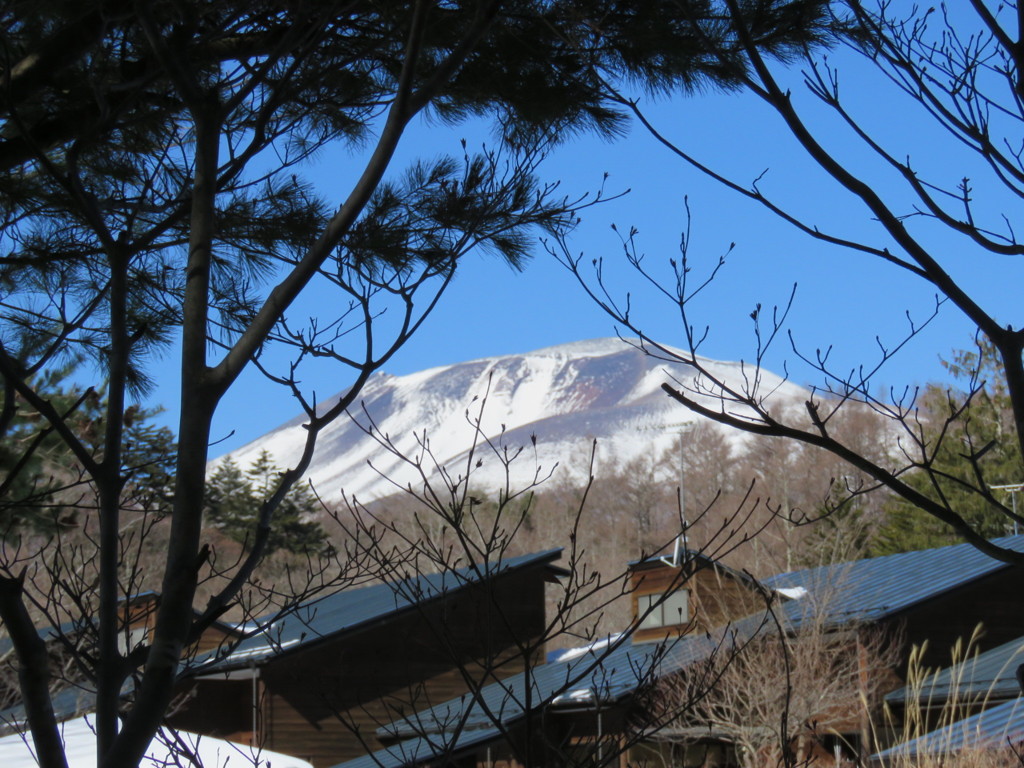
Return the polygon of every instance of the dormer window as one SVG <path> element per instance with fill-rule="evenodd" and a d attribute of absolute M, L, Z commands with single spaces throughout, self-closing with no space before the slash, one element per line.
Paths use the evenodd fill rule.
<path fill-rule="evenodd" d="M 678 589 L 670 594 L 656 593 L 637 596 L 638 616 L 644 617 L 639 625 L 639 629 L 647 629 L 674 626 L 685 624 L 690 621 L 688 601 L 689 591 L 685 589 Z"/>
<path fill-rule="evenodd" d="M 118 633 L 118 649 L 121 654 L 127 654 L 148 641 L 149 628 L 143 625 L 130 628 L 126 631 L 122 631 Z"/>

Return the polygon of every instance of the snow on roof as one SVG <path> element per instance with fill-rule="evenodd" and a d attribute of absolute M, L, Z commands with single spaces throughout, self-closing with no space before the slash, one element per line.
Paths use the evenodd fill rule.
<path fill-rule="evenodd" d="M 312 768 L 311 763 L 298 758 L 267 750 L 255 750 L 250 747 L 214 738 L 178 731 L 177 735 L 192 749 L 196 751 L 204 768 L 239 768 L 244 765 L 259 768 Z M 60 726 L 69 768 L 93 768 L 96 764 L 96 740 L 91 715 L 65 722 Z M 24 738 L 19 733 L 0 738 L 0 764 L 6 768 L 36 768 L 38 763 L 29 739 Z M 163 768 L 169 765 L 177 765 L 176 759 L 159 739 L 154 739 L 140 764 L 140 768 Z"/>
<path fill-rule="evenodd" d="M 583 646 L 552 652 L 548 657 L 548 663 L 557 663 L 566 662 L 592 652 L 604 649 L 621 639 L 624 633 L 615 633 Z"/>
<path fill-rule="evenodd" d="M 809 592 L 804 586 L 797 586 L 795 587 L 788 587 L 778 588 L 773 591 L 787 598 L 797 600 L 807 596 Z"/>

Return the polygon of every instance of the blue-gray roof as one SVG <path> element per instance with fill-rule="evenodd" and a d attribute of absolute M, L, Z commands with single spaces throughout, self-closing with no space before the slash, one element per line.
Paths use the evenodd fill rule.
<path fill-rule="evenodd" d="M 929 599 L 1010 566 L 985 555 L 968 543 L 945 547 L 897 554 L 781 574 L 764 580 L 764 585 L 772 589 L 801 587 L 821 599 L 826 599 L 831 622 L 837 624 L 852 622 L 874 622 L 897 614 Z M 1024 534 L 995 539 L 997 545 L 1024 553 Z"/>
<path fill-rule="evenodd" d="M 205 675 L 253 665 L 259 666 L 283 655 L 307 647 L 326 638 L 363 629 L 483 580 L 508 574 L 516 570 L 551 564 L 560 557 L 561 549 L 552 549 L 544 552 L 497 560 L 426 575 L 412 575 L 402 580 L 340 591 L 322 598 L 312 600 L 275 618 L 267 617 L 259 622 L 265 627 L 262 631 L 240 642 L 226 654 L 216 651 L 197 661 L 191 671 Z"/>
<path fill-rule="evenodd" d="M 872 761 L 887 763 L 902 758 L 913 758 L 918 755 L 940 755 L 954 753 L 966 749 L 990 749 L 1021 744 L 1024 740 L 1024 704 L 1020 698 L 1016 698 L 970 717 L 912 740 L 900 744 L 872 756 Z"/>
<path fill-rule="evenodd" d="M 304 647 L 323 638 L 366 627 L 404 610 L 412 610 L 416 604 L 438 598 L 482 579 L 509 573 L 515 570 L 552 563 L 560 557 L 561 549 L 556 549 L 435 574 L 417 576 L 393 583 L 384 583 L 342 591 L 310 602 L 276 620 L 270 617 L 260 623 L 267 627 L 263 632 L 239 643 L 226 657 L 222 651 L 213 651 L 191 664 L 191 673 L 212 673 L 269 661 L 276 654 Z M 95 692 L 72 685 L 53 695 L 53 704 L 58 721 L 64 721 L 94 710 Z M 25 718 L 23 705 L 16 705 L 0 712 L 0 734 L 12 732 Z M 41 636 L 47 636 L 53 629 L 40 630 Z"/>
<path fill-rule="evenodd" d="M 61 640 L 78 642 L 79 639 L 95 620 L 95 616 L 86 615 L 82 617 L 64 622 L 57 626 L 44 626 L 37 629 L 38 636 L 47 643 L 54 643 Z M 119 605 L 127 604 L 147 598 L 152 598 L 155 612 L 155 605 L 160 601 L 160 593 L 150 590 L 133 594 L 129 597 L 122 597 L 117 600 Z M 14 652 L 14 644 L 9 635 L 5 634 L 0 637 L 0 658 Z M 212 624 L 228 634 L 235 632 L 236 626 L 222 621 L 216 621 Z"/>
<path fill-rule="evenodd" d="M 661 677 L 694 664 L 709 661 L 717 654 L 739 646 L 771 625 L 765 614 L 757 614 L 713 633 L 684 636 L 670 645 L 652 643 L 633 645 L 627 640 L 615 646 L 598 648 L 565 662 L 539 665 L 530 671 L 487 686 L 475 696 L 468 694 L 378 729 L 377 736 L 405 740 L 393 746 L 341 764 L 334 768 L 401 768 L 449 756 L 500 738 L 525 717 L 526 712 L 549 708 L 596 707 L 614 702 Z"/>
<path fill-rule="evenodd" d="M 939 671 L 925 678 L 920 684 L 901 688 L 886 695 L 886 703 L 904 705 L 909 698 L 917 698 L 923 706 L 940 706 L 950 699 L 963 703 L 969 701 L 998 701 L 1019 696 L 1022 689 L 1016 675 L 1017 668 L 1024 662 L 1024 638 L 1018 638 L 983 653 L 973 655 L 962 662 Z"/>
<path fill-rule="evenodd" d="M 82 622 L 78 621 L 70 620 L 56 627 L 52 626 L 44 626 L 37 629 L 37 634 L 44 642 L 49 643 L 68 637 L 75 635 L 81 631 L 83 627 Z M 14 652 L 14 644 L 9 635 L 5 634 L 0 637 L 0 658 Z"/>
<path fill-rule="evenodd" d="M 443 756 L 454 759 L 461 754 L 478 746 L 495 740 L 503 736 L 504 730 L 499 728 L 471 730 L 454 734 L 440 734 L 408 739 L 392 746 L 354 759 L 342 764 L 346 768 L 404 768 L 411 765 L 419 765 L 436 759 Z"/>
<path fill-rule="evenodd" d="M 70 686 L 52 695 L 52 702 L 57 722 L 63 722 L 94 711 L 96 695 L 94 691 L 89 688 L 76 686 Z M 19 704 L 0 711 L 0 737 L 24 730 L 27 726 L 27 715 L 23 705 Z"/>
<path fill-rule="evenodd" d="M 366 768 L 379 765 L 394 768 L 430 760 L 467 746 L 466 738 L 481 744 L 512 726 L 528 711 L 553 706 L 615 701 L 634 692 L 645 680 L 665 676 L 728 652 L 761 632 L 797 632 L 806 620 L 821 621 L 833 626 L 878 621 L 1009 566 L 963 544 L 785 573 L 763 581 L 770 590 L 795 590 L 804 594 L 798 599 L 776 602 L 773 617 L 762 611 L 708 634 L 687 635 L 667 647 L 657 644 L 631 645 L 628 640 L 606 645 L 565 662 L 537 666 L 529 672 L 486 687 L 476 696 L 466 695 L 378 729 L 379 737 L 409 738 L 416 751 L 415 761 L 403 761 L 397 746 L 349 762 L 335 768 Z M 1024 534 L 995 540 L 1002 547 L 1024 552 Z M 430 734 L 448 733 L 446 738 L 429 739 Z M 443 743 L 445 751 L 435 751 Z"/>

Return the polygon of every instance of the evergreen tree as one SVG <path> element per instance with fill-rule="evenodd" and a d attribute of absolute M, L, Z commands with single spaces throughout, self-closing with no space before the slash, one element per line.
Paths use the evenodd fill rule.
<path fill-rule="evenodd" d="M 13 398 L 6 428 L 0 440 L 0 539 L 13 539 L 29 531 L 48 533 L 58 528 L 76 524 L 80 512 L 96 509 L 95 495 L 76 456 L 50 427 L 17 398 Z M 154 425 L 152 419 L 159 411 L 134 405 L 126 409 L 122 416 L 125 440 L 120 469 L 126 481 L 121 506 L 126 510 L 142 510 L 160 517 L 169 510 L 175 446 L 173 433 L 167 428 Z M 84 448 L 94 456 L 100 456 L 107 403 L 105 392 L 92 390 L 82 391 L 69 382 L 74 367 L 66 367 L 40 375 L 39 389 L 55 409 L 66 415 L 67 424 L 82 434 Z"/>
<path fill-rule="evenodd" d="M 19 408 L 18 397 L 9 397 L 4 410 L 5 429 L 0 440 L 0 473 L 3 479 L 0 485 L 0 538 L 10 539 L 27 530 L 49 530 L 62 515 L 56 506 L 55 496 L 60 484 L 54 476 L 53 452 L 60 450 L 60 445 L 46 425 Z M 38 386 L 40 390 L 48 392 L 51 402 L 56 399 L 60 410 L 65 412 L 73 400 L 54 389 L 55 380 L 63 377 L 63 373 L 57 374 L 50 372 Z"/>
<path fill-rule="evenodd" d="M 937 384 L 929 384 L 920 400 L 922 427 L 925 443 L 933 447 L 934 459 L 928 472 L 909 471 L 906 483 L 924 493 L 942 498 L 976 530 L 988 539 L 1012 533 L 1012 521 L 976 488 L 997 486 L 1024 481 L 1024 465 L 1013 425 L 1013 413 L 1005 378 L 992 343 L 980 338 L 975 350 L 958 350 L 944 365 L 961 386 L 951 391 Z M 948 526 L 899 497 L 893 497 L 886 511 L 885 519 L 869 549 L 877 555 L 944 546 L 961 540 Z M 998 490 L 993 497 L 1000 502 L 1005 501 Z"/>
<path fill-rule="evenodd" d="M 270 526 L 253 530 L 251 549 L 196 616 L 196 596 L 208 550 L 202 526 L 212 425 L 222 403 L 236 393 L 244 371 L 258 368 L 297 398 L 306 416 L 302 456 L 281 476 L 279 498 L 303 476 L 323 429 L 358 401 L 362 388 L 422 326 L 467 254 L 486 249 L 517 268 L 527 260 L 538 231 L 556 235 L 570 230 L 584 201 L 567 199 L 537 169 L 551 145 L 588 130 L 612 137 L 624 130 L 626 107 L 607 88 L 634 82 L 653 92 L 737 84 L 749 66 L 736 49 L 750 44 L 784 60 L 831 34 L 833 18 L 821 0 L 740 3 L 750 23 L 741 38 L 722 22 L 722 6 L 703 0 L 468 0 L 464 2 L 282 2 L 267 0 L 119 4 L 98 0 L 12 1 L 0 9 L 0 291 L 0 372 L 6 404 L 18 397 L 66 443 L 96 500 L 97 577 L 43 596 L 29 594 L 14 565 L 0 563 L 0 615 L 19 648 L 31 648 L 39 633 L 23 616 L 25 604 L 85 605 L 98 593 L 96 646 L 77 660 L 94 682 L 98 763 L 119 768 L 138 764 L 170 706 L 184 651 L 238 600 L 269 547 Z M 128 565 L 121 513 L 131 486 L 129 408 L 154 380 L 153 356 L 173 348 L 178 358 L 179 417 L 167 544 L 146 566 L 160 582 L 161 599 L 148 656 L 121 654 L 117 630 Z M 88 360 L 97 381 L 106 382 L 106 413 L 97 436 L 80 428 L 38 388 L 38 375 L 77 354 Z M 470 117 L 491 121 L 497 139 L 482 152 L 414 160 L 403 175 L 398 165 L 408 128 L 425 116 L 450 126 Z M 21 684 L 40 765 L 65 764 L 45 667 L 27 662 Z M 307 365 L 330 360 L 349 373 L 338 398 L 324 401 L 301 385 Z M 303 173 L 303 164 L 329 145 L 341 150 L 330 199 L 317 193 Z"/>
<path fill-rule="evenodd" d="M 275 492 L 281 471 L 274 463 L 269 453 L 264 449 L 245 473 L 231 457 L 225 458 L 209 478 L 206 507 L 207 524 L 212 525 L 229 537 L 249 547 L 261 506 Z M 296 554 L 324 551 L 327 536 L 320 524 L 311 519 L 316 513 L 319 503 L 307 485 L 296 483 L 274 512 L 273 521 L 266 547 L 268 555 L 282 549 Z"/>
<path fill-rule="evenodd" d="M 257 502 L 251 486 L 238 464 L 229 456 L 222 460 L 208 480 L 205 515 L 205 522 L 207 526 L 215 527 L 230 538 L 244 542 L 251 531 L 251 523 Z"/>

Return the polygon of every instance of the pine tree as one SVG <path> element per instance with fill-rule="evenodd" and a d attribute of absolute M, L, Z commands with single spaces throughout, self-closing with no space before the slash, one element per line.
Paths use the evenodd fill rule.
<path fill-rule="evenodd" d="M 82 512 L 95 509 L 95 495 L 86 480 L 79 461 L 48 425 L 16 398 L 12 399 L 7 425 L 0 440 L 0 539 L 14 539 L 28 532 L 50 533 L 60 527 L 75 526 Z M 126 482 L 121 504 L 124 510 L 144 510 L 158 518 L 168 512 L 170 504 L 175 444 L 173 433 L 165 427 L 157 427 L 152 420 L 160 411 L 135 405 L 126 409 L 122 416 L 125 438 L 121 467 Z M 82 434 L 84 448 L 93 455 L 100 456 L 107 400 L 104 392 L 90 389 L 83 391 L 71 382 L 75 367 L 69 365 L 40 375 L 37 386 L 55 409 L 66 415 L 67 424 Z"/>
<path fill-rule="evenodd" d="M 245 473 L 231 457 L 224 458 L 209 479 L 206 512 L 207 523 L 248 548 L 261 506 L 275 491 L 281 469 L 275 465 L 269 452 L 263 450 Z M 273 523 L 267 544 L 267 554 L 282 550 L 297 553 L 324 552 L 327 536 L 321 525 L 312 519 L 320 503 L 305 484 L 297 483 L 274 512 Z"/>
<path fill-rule="evenodd" d="M 1013 415 L 1005 378 L 992 344 L 980 339 L 975 350 L 959 350 L 944 365 L 963 388 L 949 391 L 936 384 L 929 385 L 920 401 L 926 443 L 937 446 L 933 464 L 928 472 L 908 472 L 907 483 L 924 493 L 941 496 L 976 530 L 989 539 L 1012 532 L 1012 522 L 973 488 L 983 484 L 989 487 L 1024 481 L 1024 465 L 1013 425 Z M 961 541 L 947 526 L 908 502 L 894 497 L 870 551 L 875 555 L 943 546 Z M 996 491 L 996 500 L 1004 501 Z"/>
<path fill-rule="evenodd" d="M 301 478 L 327 425 L 357 403 L 363 386 L 420 330 L 468 253 L 488 250 L 516 268 L 524 265 L 540 232 L 558 236 L 571 229 L 587 201 L 566 199 L 555 182 L 539 176 L 539 164 L 552 145 L 588 130 L 613 138 L 626 126 L 626 107 L 607 88 L 634 82 L 653 92 L 737 84 L 747 67 L 737 35 L 721 23 L 722 8 L 703 0 L 658 2 L 497 0 L 458 2 L 280 2 L 265 0 L 118 4 L 98 0 L 14 1 L 0 9 L 0 124 L 0 291 L 0 372 L 6 404 L 19 397 L 69 446 L 96 501 L 98 574 L 44 596 L 34 595 L 13 566 L 0 567 L 0 617 L 20 647 L 33 647 L 39 631 L 22 617 L 25 605 L 99 605 L 88 618 L 99 628 L 95 648 L 76 660 L 96 683 L 97 762 L 119 768 L 138 764 L 170 707 L 184 649 L 237 602 L 268 549 L 271 526 L 256 526 L 248 553 L 230 568 L 230 577 L 197 614 L 196 596 L 209 548 L 202 538 L 211 429 L 219 408 L 239 391 L 244 372 L 258 368 L 298 400 L 306 416 L 302 457 L 281 475 L 279 498 Z M 124 657 L 119 648 L 119 606 L 126 593 L 124 524 L 128 409 L 154 382 L 153 358 L 173 349 L 178 361 L 179 416 L 169 516 L 172 534 L 146 567 L 160 583 L 161 599 L 148 656 Z M 758 48 L 783 60 L 831 34 L 833 17 L 819 0 L 743 3 Z M 76 355 L 86 358 L 96 382 L 106 382 L 106 414 L 96 442 L 39 390 L 36 376 Z M 411 126 L 426 116 L 448 126 L 474 117 L 491 123 L 496 139 L 489 147 L 399 165 Z M 65 764 L 44 666 L 28 663 L 21 683 L 40 765 Z M 326 403 L 302 386 L 307 365 L 329 360 L 338 364 L 344 395 Z M 327 197 L 314 189 L 302 166 L 328 146 L 338 149 L 337 185 Z"/>

